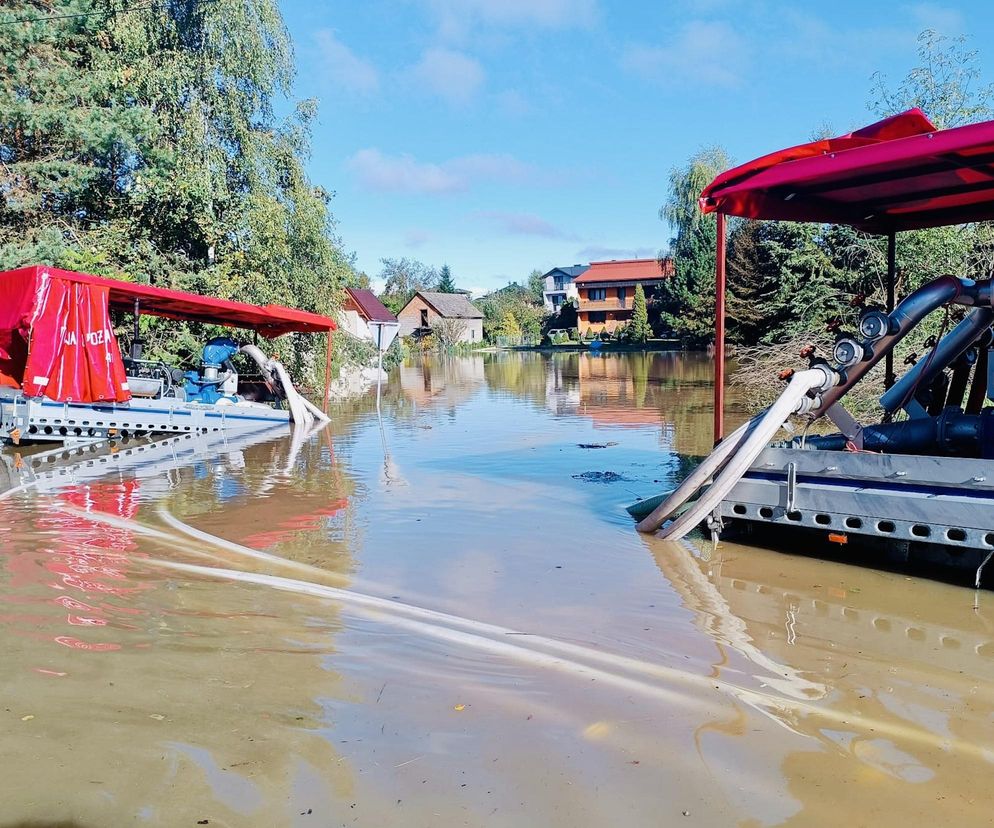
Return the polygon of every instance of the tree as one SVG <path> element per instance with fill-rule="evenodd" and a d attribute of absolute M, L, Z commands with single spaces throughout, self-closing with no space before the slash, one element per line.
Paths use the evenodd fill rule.
<path fill-rule="evenodd" d="M 417 291 L 435 290 L 438 284 L 438 271 L 416 260 L 406 258 L 398 259 L 383 258 L 381 262 L 383 266 L 380 273 L 380 279 L 385 283 L 380 299 L 392 312 L 397 313 L 407 304 Z"/>
<path fill-rule="evenodd" d="M 994 113 L 990 105 L 994 97 L 994 84 L 979 85 L 982 75 L 977 52 L 966 48 L 967 39 L 962 36 L 949 38 L 927 28 L 918 37 L 918 53 L 921 65 L 912 69 L 896 89 L 889 89 L 885 75 L 879 72 L 874 74 L 873 100 L 869 103 L 869 108 L 878 115 L 889 116 L 914 107 L 920 107 L 940 130 L 991 118 Z"/>
<path fill-rule="evenodd" d="M 499 335 L 516 343 L 520 341 L 522 336 L 522 329 L 512 311 L 508 308 L 503 315 L 499 331 Z"/>
<path fill-rule="evenodd" d="M 103 0 L 60 0 L 45 4 L 16 0 L 2 4 L 0 26 L 0 267 L 40 262 L 94 271 L 103 275 L 266 303 L 277 302 L 326 313 L 335 310 L 338 286 L 352 282 L 352 263 L 335 237 L 328 193 L 310 184 L 304 169 L 315 108 L 312 102 L 286 107 L 294 69 L 290 43 L 276 0 L 216 0 L 210 3 L 144 4 L 120 14 Z M 312 338 L 282 338 L 283 357 L 303 364 Z M 173 337 L 162 341 L 163 356 L 175 356 L 185 341 L 183 327 L 170 323 Z M 285 121 L 274 115 L 277 107 L 292 113 Z"/>
<path fill-rule="evenodd" d="M 700 214 L 697 201 L 701 191 L 718 174 L 732 165 L 727 155 L 719 146 L 701 150 L 690 159 L 685 167 L 672 169 L 669 179 L 669 196 L 660 211 L 660 217 L 669 223 L 676 233 L 671 240 L 670 255 L 674 264 L 674 274 L 663 282 L 660 294 L 663 305 L 661 319 L 667 328 L 689 345 L 701 345 L 712 339 L 714 323 L 714 277 L 716 226 L 714 216 Z"/>
<path fill-rule="evenodd" d="M 456 289 L 449 266 L 444 263 L 439 274 L 437 285 L 435 289 L 439 292 L 446 293 L 455 293 Z"/>
<path fill-rule="evenodd" d="M 648 320 L 648 313 L 645 293 L 641 284 L 637 284 L 634 293 L 632 317 L 627 333 L 630 340 L 634 342 L 645 343 L 652 333 Z"/>
<path fill-rule="evenodd" d="M 528 280 L 528 287 L 531 293 L 533 301 L 544 305 L 545 299 L 545 280 L 544 273 L 537 269 L 533 269 L 530 274 Z"/>

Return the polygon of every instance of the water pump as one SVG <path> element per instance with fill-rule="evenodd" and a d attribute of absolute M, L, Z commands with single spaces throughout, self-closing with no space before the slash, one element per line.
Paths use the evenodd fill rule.
<path fill-rule="evenodd" d="M 240 344 L 227 337 L 217 337 L 207 342 L 203 349 L 200 372 L 190 371 L 183 374 L 187 401 L 214 404 L 223 399 L 233 402 L 239 401 L 236 395 L 238 380 L 238 376 L 230 360 L 240 349 Z"/>

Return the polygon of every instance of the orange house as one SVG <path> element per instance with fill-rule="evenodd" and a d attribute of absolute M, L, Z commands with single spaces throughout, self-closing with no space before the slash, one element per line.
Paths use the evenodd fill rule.
<path fill-rule="evenodd" d="M 631 321 L 635 288 L 640 283 L 647 297 L 651 297 L 665 279 L 673 274 L 673 265 L 670 259 L 635 259 L 631 260 L 616 260 L 591 263 L 589 269 L 573 281 L 579 293 L 578 316 L 579 333 L 608 331 L 612 332 Z"/>

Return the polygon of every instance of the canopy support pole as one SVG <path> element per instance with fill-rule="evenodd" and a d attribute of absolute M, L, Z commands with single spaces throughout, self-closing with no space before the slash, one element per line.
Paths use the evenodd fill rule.
<path fill-rule="evenodd" d="M 895 290 L 896 272 L 896 233 L 892 229 L 887 236 L 887 280 L 886 284 L 887 298 L 886 310 L 888 314 L 893 312 L 896 302 Z M 895 384 L 894 361 L 893 350 L 889 350 L 885 358 L 885 387 L 889 388 Z"/>
<path fill-rule="evenodd" d="M 725 330 L 726 259 L 726 215 L 719 211 L 716 215 L 716 265 L 715 269 L 716 285 L 714 362 L 714 421 L 713 432 L 715 445 L 724 438 Z"/>
<path fill-rule="evenodd" d="M 324 412 L 328 413 L 330 398 L 331 367 L 332 363 L 332 334 L 329 330 L 326 335 L 326 356 L 325 373 Z"/>

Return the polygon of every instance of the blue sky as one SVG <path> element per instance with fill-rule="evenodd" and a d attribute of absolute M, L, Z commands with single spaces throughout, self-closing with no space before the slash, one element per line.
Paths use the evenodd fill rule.
<path fill-rule="evenodd" d="M 655 255 L 668 244 L 669 229 L 657 218 L 669 170 L 707 143 L 721 144 L 737 162 L 805 140 L 824 126 L 839 134 L 875 119 L 868 109 L 874 71 L 882 71 L 895 85 L 916 62 L 916 37 L 923 28 L 969 37 L 988 79 L 994 78 L 994 17 L 987 2 L 767 2 L 763 0 L 675 0 L 659 2 L 592 0 L 362 0 L 358 2 L 281 1 L 297 54 L 296 96 L 321 102 L 310 167 L 314 181 L 335 192 L 333 207 L 345 247 L 356 253 L 358 266 L 375 279 L 381 258 L 411 256 L 433 265 L 450 264 L 458 285 L 478 292 L 526 278 L 530 270 L 602 259 Z"/>

